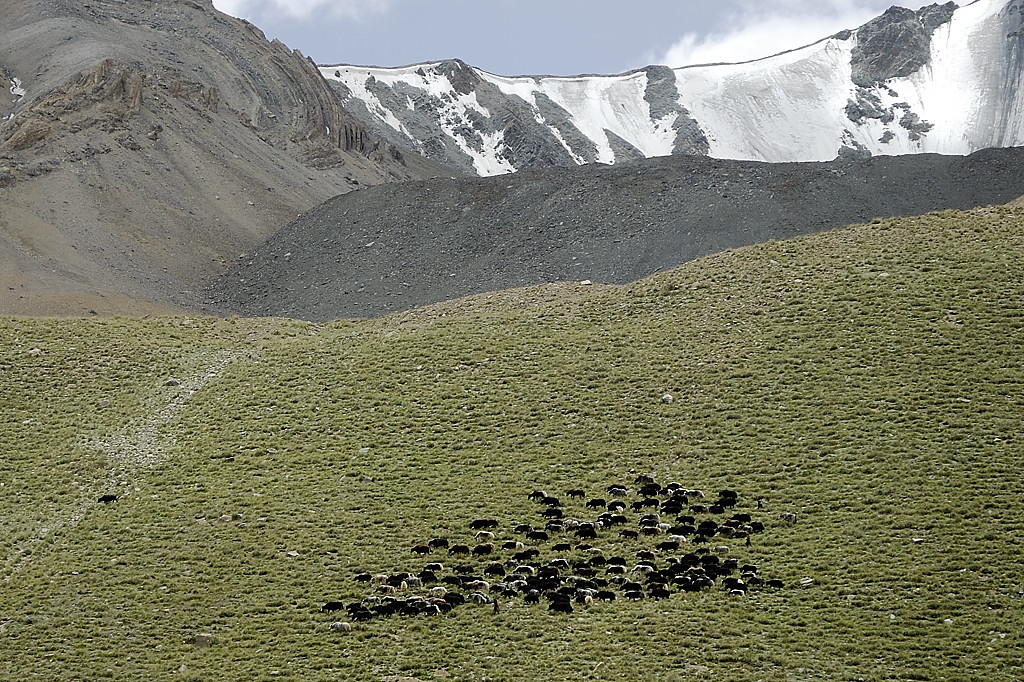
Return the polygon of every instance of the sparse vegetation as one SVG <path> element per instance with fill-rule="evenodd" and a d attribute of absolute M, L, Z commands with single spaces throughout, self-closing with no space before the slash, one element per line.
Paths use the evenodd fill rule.
<path fill-rule="evenodd" d="M 1024 372 L 1024 209 L 995 208 L 893 220 L 722 253 L 623 288 L 563 285 L 493 293 L 384 318 L 317 325 L 295 321 L 199 318 L 72 320 L 18 318 L 0 321 L 0 520 L 0 642 L 3 679 L 478 680 L 1016 679 L 1021 676 L 1024 588 L 1020 565 L 1024 512 L 1020 483 Z M 529 490 L 583 488 L 591 495 L 640 471 L 702 489 L 735 488 L 747 509 L 764 495 L 768 525 L 748 554 L 788 588 L 732 599 L 719 590 L 655 601 L 599 603 L 564 617 L 512 599 L 497 616 L 488 608 L 462 608 L 445 617 L 374 620 L 347 633 L 330 631 L 324 601 L 360 599 L 367 590 L 352 579 L 360 571 L 418 570 L 426 560 L 408 549 L 439 534 L 468 542 L 472 517 L 496 518 L 502 532 L 536 510 L 524 497 Z M 594 544 L 615 549 L 616 539 L 607 533 Z M 198 633 L 212 634 L 211 646 L 196 646 Z M 120 495 L 115 504 L 96 503 L 106 492 Z M 778 520 L 783 511 L 799 514 L 794 525 Z"/>

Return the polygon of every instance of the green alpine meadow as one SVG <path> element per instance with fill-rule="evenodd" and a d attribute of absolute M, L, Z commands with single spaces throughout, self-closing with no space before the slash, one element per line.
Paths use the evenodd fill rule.
<path fill-rule="evenodd" d="M 807 237 L 726 251 L 625 286 L 563 283 L 485 294 L 375 319 L 317 324 L 285 319 L 150 318 L 0 319 L 0 678 L 7 680 L 332 680 L 388 682 L 602 680 L 1012 680 L 1024 677 L 1024 209 L 1006 206 L 872 222 Z M 714 520 L 745 513 L 764 527 L 743 537 L 684 538 L 677 552 L 657 547 L 667 535 L 627 536 L 644 512 L 626 508 L 629 524 L 601 528 L 585 542 L 567 529 L 535 542 L 514 529 L 522 523 L 545 529 L 544 505 L 527 497 L 538 489 L 558 499 L 566 517 L 592 521 L 602 511 L 585 504 L 621 483 L 631 505 L 644 478 L 706 494 L 706 505 L 723 489 L 737 492 L 736 505 Z M 601 579 L 612 575 L 593 556 L 624 556 L 626 576 L 644 585 L 644 597 L 574 602 L 571 614 L 496 591 L 497 574 L 483 598 L 446 611 L 353 618 L 347 606 L 427 597 L 436 586 L 469 594 L 441 578 L 530 563 L 505 544 L 537 549 L 540 567 L 558 558 Z M 660 569 L 684 555 L 734 557 L 780 587 L 678 589 L 654 599 L 640 575 L 640 551 Z M 436 584 L 384 583 L 375 576 L 419 575 L 431 561 L 442 565 Z M 484 555 L 472 521 L 495 520 L 493 552 Z M 468 555 L 412 549 L 440 538 L 475 549 Z"/>

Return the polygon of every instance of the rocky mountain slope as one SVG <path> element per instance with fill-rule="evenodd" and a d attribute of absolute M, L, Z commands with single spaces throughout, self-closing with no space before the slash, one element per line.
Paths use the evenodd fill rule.
<path fill-rule="evenodd" d="M 375 132 L 441 163 L 484 176 L 529 168 L 594 163 L 612 163 L 680 153 L 772 162 L 831 160 L 840 154 L 858 156 L 918 153 L 966 154 L 983 148 L 1024 145 L 1024 6 L 1017 0 L 977 0 L 959 7 L 952 2 L 931 5 L 916 11 L 895 7 L 860 28 L 845 31 L 804 48 L 748 63 L 670 68 L 658 65 L 616 76 L 506 77 L 485 73 L 457 60 L 395 68 L 336 65 L 320 67 L 348 109 Z"/>
<path fill-rule="evenodd" d="M 428 177 L 441 171 L 437 166 L 393 146 L 350 117 L 310 61 L 278 42 L 269 42 L 256 27 L 216 11 L 209 0 L 162 0 L 128 3 L 117 0 L 0 0 L 0 229 L 0 314 L 73 314 L 166 311 L 190 305 L 201 283 L 305 210 L 337 194 L 361 185 Z"/>
<path fill-rule="evenodd" d="M 490 178 L 443 179 L 378 186 L 340 196 L 307 213 L 251 253 L 240 258 L 207 294 L 213 311 L 322 320 L 344 317 L 370 317 L 471 294 L 551 281 L 628 282 L 723 249 L 811 233 L 879 217 L 920 215 L 932 210 L 1004 203 L 1024 194 L 1024 148 L 985 150 L 966 157 L 923 155 L 812 163 L 772 164 L 681 156 L 665 157 L 619 165 L 537 170 Z"/>

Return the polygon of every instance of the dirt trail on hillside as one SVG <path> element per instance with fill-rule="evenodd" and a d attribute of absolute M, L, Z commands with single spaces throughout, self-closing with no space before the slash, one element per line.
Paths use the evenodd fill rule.
<path fill-rule="evenodd" d="M 195 371 L 174 386 L 160 385 L 161 391 L 155 390 L 147 401 L 149 411 L 146 417 L 133 420 L 107 438 L 83 444 L 88 448 L 102 450 L 117 467 L 109 471 L 106 478 L 94 481 L 94 485 L 85 487 L 88 495 L 69 508 L 58 510 L 51 514 L 7 554 L 0 563 L 0 578 L 5 584 L 19 573 L 40 553 L 59 544 L 64 533 L 76 527 L 91 509 L 101 503 L 97 501 L 100 495 L 112 492 L 135 490 L 138 479 L 144 476 L 147 469 L 166 461 L 167 454 L 175 444 L 176 434 L 162 431 L 182 410 L 195 395 L 212 381 L 228 366 L 242 357 L 252 357 L 252 352 L 232 349 L 200 354 L 194 358 Z M 164 391 L 175 388 L 168 401 Z"/>

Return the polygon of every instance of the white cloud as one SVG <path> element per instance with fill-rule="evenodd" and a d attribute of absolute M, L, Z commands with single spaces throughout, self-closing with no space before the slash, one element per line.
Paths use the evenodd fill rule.
<path fill-rule="evenodd" d="M 257 17 L 266 18 L 285 18 L 305 20 L 320 16 L 358 18 L 371 14 L 383 12 L 390 8 L 393 0 L 213 0 L 216 8 L 230 15 L 252 19 Z"/>
<path fill-rule="evenodd" d="M 706 63 L 747 61 L 768 56 L 810 44 L 843 30 L 856 28 L 880 14 L 889 5 L 873 0 L 740 0 L 737 8 L 727 13 L 726 30 L 704 34 L 686 33 L 663 54 L 656 57 L 655 62 L 674 67 Z M 924 6 L 925 2 L 902 3 L 914 9 Z"/>

